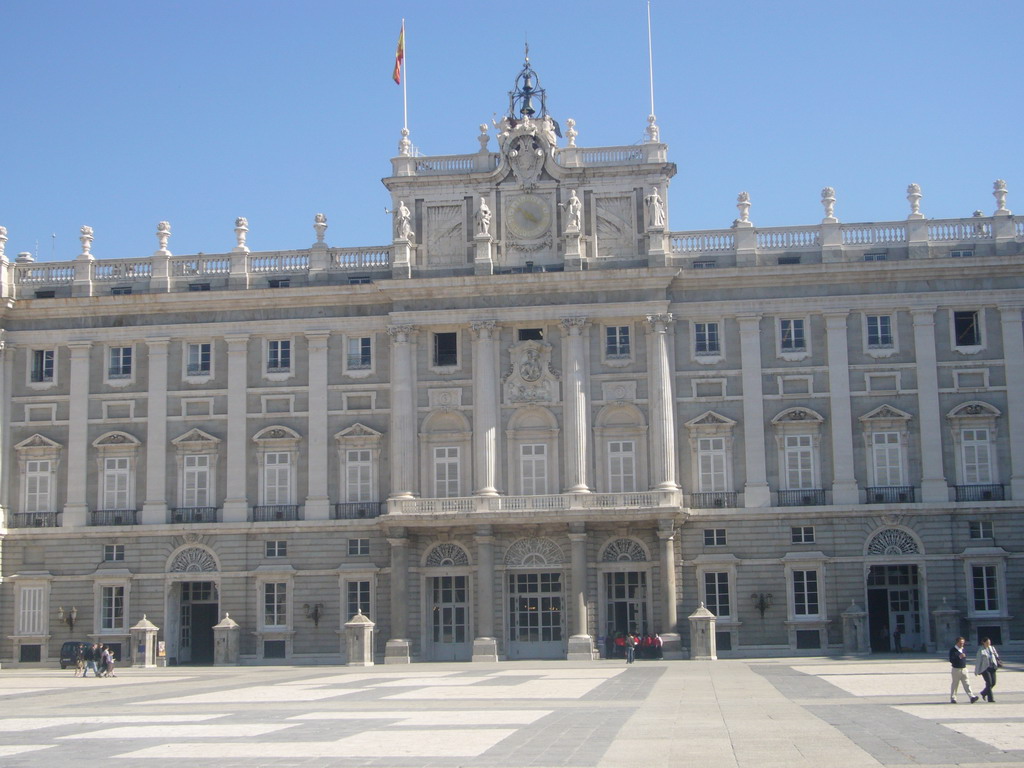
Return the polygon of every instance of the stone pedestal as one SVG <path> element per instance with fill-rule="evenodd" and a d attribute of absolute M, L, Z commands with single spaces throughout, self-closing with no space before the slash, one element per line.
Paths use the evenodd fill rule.
<path fill-rule="evenodd" d="M 141 621 L 130 628 L 130 645 L 132 653 L 132 667 L 156 668 L 157 636 L 159 629 L 144 615 Z"/>
<path fill-rule="evenodd" d="M 564 266 L 565 271 L 581 271 L 583 255 L 581 248 L 581 232 L 577 229 L 568 229 L 565 234 L 565 243 Z"/>
<path fill-rule="evenodd" d="M 648 265 L 651 267 L 657 267 L 666 266 L 670 251 L 668 245 L 668 238 L 663 228 L 652 229 L 648 233 Z"/>
<path fill-rule="evenodd" d="M 347 648 L 347 656 L 346 665 L 351 666 L 374 666 L 373 651 L 373 631 L 375 624 L 367 617 L 362 614 L 360 609 L 351 620 L 345 623 L 345 633 Z"/>
<path fill-rule="evenodd" d="M 690 624 L 690 660 L 717 660 L 717 652 L 715 632 L 716 626 L 716 617 L 701 602 L 699 608 L 688 617 Z"/>
<path fill-rule="evenodd" d="M 386 665 L 391 664 L 407 664 L 411 663 L 410 648 L 410 642 L 406 639 L 392 639 L 387 641 L 385 648 L 385 657 L 384 662 Z"/>
<path fill-rule="evenodd" d="M 393 244 L 392 279 L 407 279 L 411 277 L 411 244 L 409 240 L 405 239 L 396 239 Z"/>
<path fill-rule="evenodd" d="M 592 638 L 587 634 L 570 636 L 568 641 L 567 660 L 576 661 L 592 661 L 595 657 L 595 651 Z"/>
<path fill-rule="evenodd" d="M 662 655 L 664 659 L 679 660 L 684 658 L 681 636 L 678 633 L 673 632 L 669 633 L 664 633 L 660 635 L 662 640 Z"/>
<path fill-rule="evenodd" d="M 224 619 L 213 627 L 214 635 L 214 665 L 238 665 L 240 650 L 240 627 L 234 620 L 230 619 L 229 613 L 225 613 Z"/>
<path fill-rule="evenodd" d="M 472 662 L 498 662 L 497 641 L 494 637 L 479 637 L 474 639 L 472 653 Z"/>
<path fill-rule="evenodd" d="M 944 597 L 942 606 L 932 611 L 936 630 L 936 640 L 939 648 L 951 648 L 961 634 L 960 623 L 961 611 L 948 606 Z"/>
<path fill-rule="evenodd" d="M 848 654 L 870 654 L 870 643 L 868 635 L 867 612 L 852 601 L 850 605 L 842 614 L 843 638 L 844 652 Z"/>
<path fill-rule="evenodd" d="M 474 237 L 475 244 L 474 275 L 493 275 L 492 244 L 492 237 L 488 234 L 479 234 Z"/>

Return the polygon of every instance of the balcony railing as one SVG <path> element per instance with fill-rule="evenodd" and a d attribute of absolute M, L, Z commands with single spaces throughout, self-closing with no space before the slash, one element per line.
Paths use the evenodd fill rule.
<path fill-rule="evenodd" d="M 826 495 L 824 489 L 798 489 L 796 490 L 782 490 L 778 491 L 778 506 L 813 506 L 826 504 Z"/>
<path fill-rule="evenodd" d="M 677 491 L 639 491 L 616 493 L 561 494 L 521 496 L 469 497 L 397 500 L 389 502 L 391 512 L 398 514 L 460 513 L 537 512 L 575 510 L 606 510 L 678 508 L 682 499 Z"/>
<path fill-rule="evenodd" d="M 915 500 L 915 488 L 911 486 L 883 486 L 879 487 L 866 487 L 866 503 L 871 504 L 902 503 L 913 503 Z"/>
<path fill-rule="evenodd" d="M 689 506 L 692 508 L 704 509 L 717 508 L 732 508 L 737 506 L 737 492 L 731 492 L 721 491 L 719 492 L 699 492 L 691 494 Z"/>
<path fill-rule="evenodd" d="M 178 508 L 171 510 L 171 523 L 213 523 L 218 522 L 217 517 L 217 507 L 190 507 L 188 508 Z"/>
<path fill-rule="evenodd" d="M 11 527 L 20 528 L 47 527 L 59 527 L 60 523 L 59 518 L 60 513 L 56 512 L 31 512 L 27 513 L 13 513 L 10 518 L 11 523 Z"/>
<path fill-rule="evenodd" d="M 264 505 L 264 506 L 253 506 L 253 522 L 278 521 L 294 521 L 299 519 L 298 505 Z"/>
<path fill-rule="evenodd" d="M 135 525 L 138 523 L 137 516 L 137 511 L 133 509 L 112 509 L 110 510 L 93 510 L 90 514 L 90 525 L 95 526 L 106 526 Z"/>
<path fill-rule="evenodd" d="M 382 513 L 382 509 L 386 506 L 385 502 L 354 502 L 338 503 L 334 505 L 333 519 L 369 519 L 379 517 Z"/>
<path fill-rule="evenodd" d="M 1005 494 L 1003 485 L 955 485 L 955 502 L 996 501 L 1001 501 L 1005 500 Z"/>

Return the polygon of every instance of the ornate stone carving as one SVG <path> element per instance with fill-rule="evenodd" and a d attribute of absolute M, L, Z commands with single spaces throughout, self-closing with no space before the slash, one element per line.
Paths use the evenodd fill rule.
<path fill-rule="evenodd" d="M 582 225 L 582 203 L 578 197 L 575 189 L 570 190 L 570 196 L 566 203 L 559 205 L 566 210 L 566 220 L 565 233 L 576 233 L 580 232 Z"/>
<path fill-rule="evenodd" d="M 471 332 L 475 338 L 483 340 L 488 339 L 494 339 L 498 337 L 496 333 L 498 326 L 496 320 L 485 320 L 481 321 L 471 321 L 470 326 Z"/>
<path fill-rule="evenodd" d="M 490 237 L 490 226 L 492 215 L 485 198 L 481 196 L 475 216 L 476 228 L 476 235 Z"/>
<path fill-rule="evenodd" d="M 647 555 L 645 550 L 641 544 L 635 540 L 630 538 L 618 538 L 609 543 L 605 548 L 600 559 L 604 562 L 621 562 L 625 561 L 638 562 L 642 562 L 648 560 Z"/>
<path fill-rule="evenodd" d="M 411 156 L 412 152 L 412 144 L 409 138 L 410 131 L 406 128 L 401 129 L 401 137 L 398 146 L 399 155 L 404 157 Z"/>
<path fill-rule="evenodd" d="M 81 227 L 80 232 L 80 240 L 82 247 L 81 258 L 91 259 L 94 258 L 91 252 L 92 243 L 94 239 L 92 227 L 86 225 Z"/>
<path fill-rule="evenodd" d="M 994 182 L 993 187 L 993 195 L 997 202 L 997 209 L 995 212 L 996 215 L 1010 215 L 1011 212 L 1007 209 L 1005 204 L 1008 192 L 1007 185 L 1004 180 L 1000 179 Z"/>
<path fill-rule="evenodd" d="M 648 143 L 660 143 L 660 130 L 656 122 L 656 116 L 652 114 L 647 117 L 647 125 L 645 131 Z"/>
<path fill-rule="evenodd" d="M 162 254 L 168 254 L 168 241 L 171 234 L 171 225 L 166 221 L 159 222 L 155 233 L 158 240 L 158 252 Z"/>
<path fill-rule="evenodd" d="M 526 188 L 532 188 L 538 180 L 543 167 L 546 153 L 546 148 L 543 141 L 536 135 L 536 127 L 530 119 L 526 117 L 515 130 L 521 134 L 511 136 L 506 144 L 508 163 L 521 187 Z"/>
<path fill-rule="evenodd" d="M 454 265 L 462 263 L 465 258 L 464 205 L 441 204 L 443 205 L 427 205 L 426 210 L 426 230 L 424 236 L 428 260 L 431 265 Z"/>
<path fill-rule="evenodd" d="M 0 261 L 5 257 L 5 250 L 6 244 L 8 240 L 7 231 L 6 227 L 0 226 Z"/>
<path fill-rule="evenodd" d="M 468 556 L 464 549 L 458 545 L 450 542 L 442 542 L 434 547 L 429 553 L 425 562 L 426 567 L 448 567 L 469 566 L 469 560 Z"/>
<path fill-rule="evenodd" d="M 511 368 L 504 378 L 504 396 L 506 404 L 519 403 L 557 402 L 559 393 L 557 376 L 551 367 L 552 344 L 535 340 L 528 340 L 510 347 Z"/>
<path fill-rule="evenodd" d="M 823 206 L 825 214 L 823 221 L 830 223 L 834 223 L 838 221 L 834 215 L 834 207 L 836 202 L 835 191 L 832 187 L 824 187 L 821 193 L 821 202 Z"/>
<path fill-rule="evenodd" d="M 216 560 L 205 548 L 197 547 L 191 547 L 181 551 L 174 559 L 169 570 L 173 573 L 214 572 L 218 571 Z"/>
<path fill-rule="evenodd" d="M 413 241 L 413 236 L 411 212 L 401 199 L 397 209 L 393 210 L 394 224 L 394 236 L 396 240 Z"/>
<path fill-rule="evenodd" d="M 634 216 L 635 208 L 633 198 L 626 196 L 617 196 L 613 197 L 594 197 L 594 217 L 597 242 L 597 256 L 602 257 L 623 256 L 632 256 L 636 253 Z"/>
<path fill-rule="evenodd" d="M 867 555 L 908 555 L 919 554 L 918 546 L 912 536 L 903 530 L 892 528 L 881 531 L 874 535 L 868 544 L 867 549 Z"/>
<path fill-rule="evenodd" d="M 647 222 L 647 228 L 650 230 L 662 230 L 666 225 L 666 212 L 664 202 L 660 195 L 658 186 L 654 186 L 651 191 L 644 199 Z"/>
<path fill-rule="evenodd" d="M 911 183 L 907 188 L 907 199 L 910 204 L 911 212 L 908 218 L 913 219 L 924 218 L 920 211 L 920 202 L 922 198 L 921 189 L 919 185 L 915 183 Z"/>
<path fill-rule="evenodd" d="M 505 565 L 511 568 L 524 568 L 550 566 L 563 564 L 565 560 L 562 550 L 555 542 L 548 538 L 522 538 L 513 543 L 506 552 Z"/>
<path fill-rule="evenodd" d="M 575 129 L 576 121 L 572 118 L 567 118 L 566 123 L 567 129 L 565 134 L 567 141 L 567 147 L 576 147 L 576 138 L 579 134 Z"/>
<path fill-rule="evenodd" d="M 481 123 L 479 126 L 480 133 L 477 140 L 480 142 L 480 152 L 485 153 L 488 151 L 488 144 L 489 140 L 488 127 L 486 123 Z"/>
<path fill-rule="evenodd" d="M 328 228 L 327 217 L 322 213 L 315 213 L 314 222 L 313 226 L 316 233 L 316 243 L 324 243 L 326 229 Z"/>
<path fill-rule="evenodd" d="M 653 332 L 658 333 L 666 333 L 668 328 L 674 321 L 674 316 L 670 313 L 662 313 L 658 314 L 647 315 L 646 319 Z"/>
<path fill-rule="evenodd" d="M 413 334 L 417 331 L 417 326 L 409 324 L 395 325 L 386 327 L 386 331 L 391 338 L 393 343 L 409 343 Z"/>
<path fill-rule="evenodd" d="M 737 219 L 736 224 L 741 225 L 745 225 L 750 223 L 749 218 L 749 212 L 751 205 L 749 193 L 745 191 L 741 191 L 737 197 L 737 202 L 736 206 L 740 214 L 739 218 Z"/>
<path fill-rule="evenodd" d="M 569 336 L 577 336 L 582 334 L 588 320 L 584 317 L 567 317 L 560 319 L 559 323 L 562 328 L 564 333 Z"/>
<path fill-rule="evenodd" d="M 432 408 L 449 409 L 458 407 L 462 405 L 462 389 L 458 387 L 451 388 L 436 388 L 428 390 L 428 403 Z"/>

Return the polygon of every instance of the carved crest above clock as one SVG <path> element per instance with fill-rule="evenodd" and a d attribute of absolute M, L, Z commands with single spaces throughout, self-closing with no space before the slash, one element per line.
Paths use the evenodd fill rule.
<path fill-rule="evenodd" d="M 504 378 L 503 392 L 505 404 L 543 402 L 554 403 L 559 401 L 559 385 L 557 376 L 551 366 L 552 344 L 528 339 L 510 347 L 511 368 Z"/>

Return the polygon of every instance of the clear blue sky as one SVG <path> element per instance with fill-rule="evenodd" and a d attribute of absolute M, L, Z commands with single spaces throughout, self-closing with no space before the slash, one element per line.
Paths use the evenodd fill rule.
<path fill-rule="evenodd" d="M 224 252 L 234 245 L 233 220 L 246 215 L 253 250 L 304 248 L 313 242 L 312 217 L 319 210 L 329 217 L 328 243 L 336 246 L 381 245 L 389 240 L 388 196 L 379 179 L 389 174 L 402 122 L 401 89 L 390 80 L 400 20 L 406 18 L 410 126 L 414 143 L 425 155 L 475 152 L 479 124 L 507 108 L 507 93 L 521 64 L 525 36 L 555 119 L 576 118 L 580 146 L 627 145 L 640 141 L 649 109 L 645 0 L 563 0 L 559 2 L 290 2 L 205 0 L 4 0 L 0 14 L 0 223 L 9 229 L 8 257 L 38 247 L 40 260 L 74 258 L 81 224 L 95 227 L 94 253 L 101 258 L 146 256 L 156 248 L 155 224 L 165 218 L 173 224 L 172 253 Z M 726 228 L 735 216 L 735 195 L 746 189 L 752 196 L 751 220 L 761 226 L 811 224 L 822 218 L 818 192 L 827 184 L 837 189 L 836 215 L 843 221 L 883 221 L 906 217 L 905 185 L 915 181 L 923 186 L 922 210 L 928 217 L 956 217 L 994 210 L 991 181 L 1003 177 L 1011 188 L 1007 207 L 1024 214 L 1020 33 L 1024 26 L 1024 2 L 898 0 L 731 2 L 653 0 L 655 100 L 662 136 L 679 171 L 670 188 L 672 229 Z"/>

